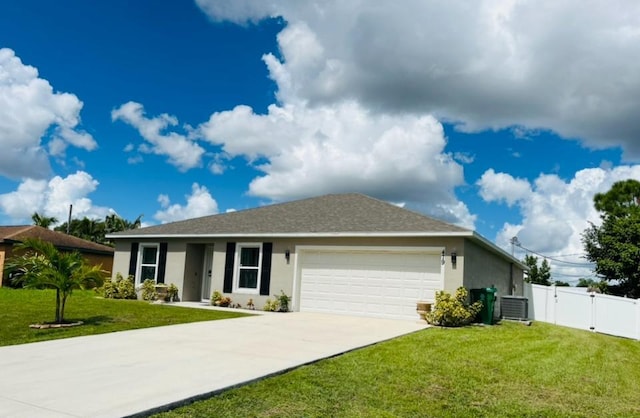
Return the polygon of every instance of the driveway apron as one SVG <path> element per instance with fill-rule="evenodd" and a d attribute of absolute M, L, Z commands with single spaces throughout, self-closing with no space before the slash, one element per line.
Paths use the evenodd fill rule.
<path fill-rule="evenodd" d="M 426 328 L 424 321 L 402 321 L 346 316 L 296 312 L 284 314 L 258 315 L 250 317 L 176 325 L 4 347 L 0 347 L 0 417 L 120 417 L 149 412 L 190 399 L 195 399 L 308 363 Z"/>

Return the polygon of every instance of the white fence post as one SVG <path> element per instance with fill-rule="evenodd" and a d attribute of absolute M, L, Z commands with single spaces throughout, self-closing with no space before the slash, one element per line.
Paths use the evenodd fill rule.
<path fill-rule="evenodd" d="M 640 304 L 637 299 L 636 302 L 636 309 L 635 328 L 636 332 L 635 333 L 635 338 L 636 340 L 640 340 Z"/>

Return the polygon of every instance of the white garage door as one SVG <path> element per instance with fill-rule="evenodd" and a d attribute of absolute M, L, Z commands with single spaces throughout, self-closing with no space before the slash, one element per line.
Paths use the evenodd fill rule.
<path fill-rule="evenodd" d="M 360 315 L 376 317 L 400 319 L 418 319 L 416 312 L 416 302 L 420 300 L 435 300 L 435 291 L 443 289 L 440 258 L 439 254 L 362 251 L 358 252 L 336 251 L 303 251 L 301 255 L 300 272 L 300 310 L 304 311 Z"/>

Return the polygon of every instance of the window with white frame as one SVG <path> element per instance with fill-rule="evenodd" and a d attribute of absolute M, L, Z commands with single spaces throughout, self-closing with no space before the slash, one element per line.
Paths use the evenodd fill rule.
<path fill-rule="evenodd" d="M 156 282 L 158 270 L 159 248 L 159 244 L 141 244 L 140 247 L 138 261 L 139 259 L 138 274 L 136 275 L 139 279 L 139 283 L 143 283 L 145 280 L 150 279 Z"/>
<path fill-rule="evenodd" d="M 236 273 L 236 290 L 241 292 L 256 293 L 258 292 L 260 284 L 261 271 L 262 248 L 262 244 L 239 244 L 236 252 L 238 259 Z"/>

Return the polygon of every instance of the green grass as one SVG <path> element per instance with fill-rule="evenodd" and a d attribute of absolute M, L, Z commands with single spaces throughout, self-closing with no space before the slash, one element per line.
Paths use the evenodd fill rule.
<path fill-rule="evenodd" d="M 493 327 L 470 327 L 462 329 L 429 329 L 297 369 L 288 373 L 225 392 L 215 397 L 159 415 L 163 417 L 405 417 L 565 417 L 640 416 L 640 342 L 538 323 L 529 327 L 516 323 L 504 323 Z"/>
<path fill-rule="evenodd" d="M 94 291 L 75 291 L 67 302 L 65 321 L 84 321 L 84 325 L 70 328 L 36 330 L 28 328 L 30 324 L 52 321 L 55 317 L 55 292 L 51 290 L 35 290 L 0 288 L 0 346 L 11 345 L 77 336 L 98 334 L 126 330 L 200 321 L 223 319 L 246 316 L 242 313 L 183 308 L 167 305 L 154 305 L 147 302 L 131 300 L 118 300 L 97 298 Z"/>

